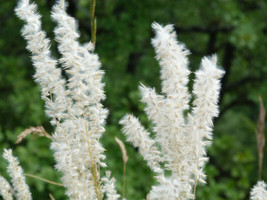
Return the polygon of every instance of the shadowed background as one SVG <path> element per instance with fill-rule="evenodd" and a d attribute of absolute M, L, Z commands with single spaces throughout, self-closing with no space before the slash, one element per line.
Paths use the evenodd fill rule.
<path fill-rule="evenodd" d="M 150 42 L 153 35 L 150 24 L 154 21 L 164 25 L 169 23 L 174 24 L 179 40 L 191 51 L 189 68 L 194 71 L 198 68 L 201 58 L 205 55 L 218 54 L 220 65 L 225 69 L 226 73 L 222 80 L 222 89 L 220 99 L 220 106 L 221 114 L 215 121 L 215 127 L 213 144 L 208 151 L 210 159 L 206 167 L 208 185 L 197 187 L 197 199 L 204 199 L 221 200 L 225 199 L 240 200 L 248 199 L 250 188 L 257 182 L 258 170 L 257 149 L 255 131 L 259 113 L 258 95 L 262 96 L 266 108 L 267 106 L 267 60 L 266 56 L 267 48 L 267 2 L 263 0 L 209 0 L 147 0 L 143 1 L 131 0 L 96 0 L 96 6 L 97 28 L 96 49 L 106 73 L 104 79 L 107 98 L 104 103 L 110 112 L 107 122 L 106 131 L 102 141 L 106 149 L 107 163 L 117 181 L 117 187 L 120 193 L 122 188 L 123 165 L 120 150 L 114 139 L 115 135 L 125 141 L 118 124 L 119 119 L 126 113 L 132 113 L 140 118 L 143 123 L 150 130 L 152 126 L 143 112 L 144 105 L 139 102 L 140 96 L 138 89 L 139 82 L 154 87 L 160 92 L 159 65 L 154 59 L 155 54 Z M 0 1 L 0 152 L 5 148 L 14 148 L 14 155 L 18 157 L 25 172 L 33 174 L 47 179 L 59 182 L 60 174 L 53 169 L 54 161 L 49 147 L 50 143 L 49 139 L 30 135 L 19 144 L 15 146 L 15 141 L 18 134 L 28 127 L 42 125 L 48 132 L 53 133 L 53 129 L 43 111 L 44 105 L 40 97 L 40 89 L 32 79 L 34 69 L 30 60 L 30 54 L 25 49 L 26 43 L 19 33 L 23 23 L 14 15 L 15 0 Z M 126 174 L 126 196 L 128 200 L 144 199 L 154 182 L 153 175 L 141 157 L 131 145 L 126 144 L 129 158 Z M 89 42 L 91 32 L 90 25 L 89 0 L 70 0 L 68 9 L 69 14 L 77 18 L 81 35 L 80 42 Z M 49 198 L 49 193 L 53 194 L 56 199 L 66 199 L 63 188 L 27 177 L 34 199 L 44 200 Z M 42 15 L 43 27 L 49 38 L 54 39 L 53 29 L 55 25 L 50 18 L 50 11 L 54 1 L 44 0 L 36 0 Z M 0 174 L 7 178 L 6 168 L 7 163 L 0 157 Z M 55 43 L 52 39 L 52 49 L 54 57 L 59 57 Z M 194 76 L 191 73 L 189 86 L 191 89 Z M 267 158 L 263 165 L 263 171 L 266 170 Z M 267 181 L 267 173 L 263 173 L 263 179 Z"/>

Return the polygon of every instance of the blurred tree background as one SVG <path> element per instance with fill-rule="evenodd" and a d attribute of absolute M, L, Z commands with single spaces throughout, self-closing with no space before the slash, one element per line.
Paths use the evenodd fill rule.
<path fill-rule="evenodd" d="M 267 108 L 267 60 L 266 56 L 267 48 L 267 0 L 161 0 L 96 0 L 97 34 L 96 51 L 99 55 L 106 74 L 104 79 L 107 98 L 104 103 L 110 112 L 106 128 L 106 132 L 102 140 L 106 149 L 107 163 L 117 181 L 117 189 L 122 192 L 122 179 L 123 165 L 120 150 L 114 139 L 115 135 L 125 141 L 118 124 L 119 119 L 126 113 L 132 113 L 140 118 L 143 123 L 147 128 L 152 128 L 143 111 L 144 106 L 139 102 L 140 96 L 137 86 L 141 83 L 154 87 L 160 92 L 159 65 L 154 59 L 155 53 L 150 43 L 152 35 L 151 24 L 154 20 L 161 24 L 174 24 L 177 32 L 179 41 L 183 42 L 191 52 L 190 58 L 190 68 L 193 72 L 198 68 L 201 58 L 205 55 L 218 54 L 220 65 L 225 69 L 226 73 L 222 81 L 222 88 L 220 102 L 221 115 L 215 121 L 215 127 L 213 144 L 208 151 L 210 159 L 206 167 L 207 176 L 207 185 L 197 187 L 197 199 L 224 200 L 222 199 L 241 200 L 248 199 L 250 188 L 256 183 L 258 174 L 256 138 L 255 133 L 259 112 L 258 94 L 262 97 Z M 33 136 L 29 136 L 16 146 L 15 141 L 18 134 L 28 127 L 42 125 L 48 132 L 52 133 L 53 129 L 43 111 L 44 105 L 40 97 L 40 89 L 32 79 L 34 72 L 29 53 L 25 49 L 26 44 L 19 32 L 23 23 L 16 18 L 14 11 L 17 0 L 0 1 L 0 110 L 0 149 L 2 154 L 3 148 L 12 148 L 20 161 L 25 173 L 30 173 L 51 180 L 59 182 L 60 174 L 53 169 L 54 161 L 49 147 L 50 143 L 49 139 Z M 139 154 L 131 145 L 126 144 L 129 157 L 126 174 L 126 196 L 128 200 L 144 199 L 151 187 L 155 182 L 152 174 Z M 70 0 L 68 9 L 70 14 L 78 19 L 81 36 L 80 42 L 86 42 L 90 40 L 90 25 L 89 0 Z M 43 200 L 49 198 L 49 193 L 53 194 L 57 199 L 67 199 L 64 195 L 64 188 L 26 177 L 35 199 Z M 54 39 L 53 29 L 55 25 L 50 18 L 50 11 L 54 1 L 50 0 L 35 0 L 39 7 L 39 11 L 43 16 L 43 28 L 51 39 Z M 0 157 L 0 173 L 8 179 L 6 169 L 7 163 Z M 55 57 L 59 57 L 56 47 L 56 43 L 52 42 L 51 48 Z M 262 167 L 266 172 L 267 158 Z M 267 182 L 267 172 L 263 174 L 263 179 Z M 192 73 L 190 86 L 194 77 Z"/>

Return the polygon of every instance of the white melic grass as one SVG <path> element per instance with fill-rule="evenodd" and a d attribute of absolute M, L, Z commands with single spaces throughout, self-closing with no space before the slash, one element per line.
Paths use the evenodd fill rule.
<path fill-rule="evenodd" d="M 192 110 L 188 115 L 183 114 L 189 109 L 190 94 L 187 87 L 189 79 L 188 61 L 187 56 L 189 52 L 183 44 L 179 43 L 176 39 L 176 34 L 172 25 L 168 25 L 163 27 L 154 22 L 152 26 L 155 32 L 155 37 L 151 40 L 156 52 L 156 57 L 161 67 L 162 94 L 157 94 L 155 90 L 142 85 L 140 87 L 142 97 L 141 101 L 146 104 L 145 112 L 154 125 L 155 138 L 150 137 L 149 133 L 141 124 L 137 118 L 131 115 L 126 115 L 120 122 L 123 126 L 123 131 L 127 137 L 128 141 L 138 148 L 141 154 L 148 163 L 150 167 L 156 174 L 156 178 L 159 184 L 152 187 L 149 196 L 150 200 L 154 199 L 161 200 L 165 199 L 172 200 L 176 199 L 183 200 L 194 198 L 194 193 L 197 182 L 205 183 L 205 176 L 203 169 L 206 161 L 208 160 L 206 156 L 206 147 L 211 144 L 213 123 L 212 119 L 218 115 L 218 102 L 220 87 L 220 79 L 225 72 L 217 67 L 217 60 L 216 56 L 208 57 L 203 57 L 200 69 L 195 73 L 196 77 L 194 82 L 193 93 L 195 97 Z M 171 175 L 166 176 L 166 171 L 171 172 Z"/>

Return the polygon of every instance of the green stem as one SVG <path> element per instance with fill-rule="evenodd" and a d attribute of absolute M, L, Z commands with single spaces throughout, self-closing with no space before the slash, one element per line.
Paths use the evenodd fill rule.
<path fill-rule="evenodd" d="M 91 0 L 90 5 L 91 21 L 91 38 L 92 42 L 94 45 L 95 47 L 96 43 L 96 32 L 97 28 L 96 23 L 97 25 L 96 21 L 95 14 L 96 0 Z"/>
<path fill-rule="evenodd" d="M 122 191 L 123 200 L 125 197 L 125 189 L 126 181 L 125 183 L 126 173 L 126 162 L 124 162 L 123 167 L 123 193 Z"/>

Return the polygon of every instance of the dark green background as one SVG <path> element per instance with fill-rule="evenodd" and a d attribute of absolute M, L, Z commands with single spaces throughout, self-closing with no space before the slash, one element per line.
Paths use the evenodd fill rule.
<path fill-rule="evenodd" d="M 179 41 L 183 42 L 191 52 L 190 58 L 190 68 L 193 72 L 198 68 L 201 58 L 205 55 L 218 54 L 220 65 L 227 71 L 222 81 L 222 89 L 220 103 L 221 116 L 215 120 L 214 142 L 208 152 L 210 160 L 206 168 L 208 185 L 197 187 L 197 199 L 220 200 L 224 199 L 239 200 L 248 199 L 250 188 L 257 182 L 257 153 L 255 132 L 258 116 L 258 94 L 262 96 L 267 108 L 267 60 L 266 56 L 267 48 L 267 2 L 263 0 L 152 0 L 97 0 L 96 13 L 98 25 L 96 50 L 106 72 L 104 79 L 107 98 L 103 104 L 111 111 L 107 121 L 106 132 L 102 140 L 106 149 L 107 163 L 117 181 L 117 188 L 121 193 L 122 185 L 122 162 L 120 150 L 114 139 L 115 135 L 124 140 L 118 121 L 125 113 L 132 113 L 140 118 L 143 123 L 147 128 L 152 128 L 143 111 L 144 106 L 139 102 L 140 96 L 138 89 L 139 82 L 154 87 L 160 92 L 159 65 L 154 59 L 155 54 L 150 42 L 153 35 L 150 24 L 155 21 L 161 24 L 174 24 L 178 34 Z M 0 0 L 0 152 L 5 148 L 14 148 L 14 154 L 18 157 L 25 172 L 52 180 L 59 181 L 60 174 L 53 169 L 54 162 L 48 139 L 29 135 L 19 146 L 14 144 L 17 135 L 25 129 L 31 126 L 43 125 L 51 134 L 54 130 L 49 124 L 49 120 L 44 114 L 44 106 L 40 96 L 39 88 L 32 79 L 34 72 L 29 53 L 25 49 L 26 43 L 19 33 L 23 23 L 14 15 L 15 0 Z M 154 182 L 153 176 L 143 160 L 130 144 L 126 144 L 129 156 L 126 178 L 126 196 L 128 200 L 144 199 Z M 88 0 L 70 0 L 69 13 L 78 19 L 81 35 L 81 42 L 87 42 L 90 38 L 90 17 Z M 27 178 L 34 198 L 40 200 L 49 199 L 48 194 L 52 193 L 57 199 L 66 199 L 63 188 L 44 183 L 38 180 Z M 54 1 L 38 0 L 39 10 L 43 17 L 43 27 L 50 38 L 54 38 L 53 29 L 55 25 L 50 18 L 50 10 Z M 7 164 L 1 157 L 0 162 L 0 171 L 2 175 L 9 179 L 6 170 Z M 58 57 L 55 41 L 52 43 L 53 56 Z M 267 159 L 265 159 L 263 172 L 266 169 Z M 267 173 L 263 173 L 263 179 L 267 180 Z M 192 87 L 192 74 L 189 86 Z"/>

